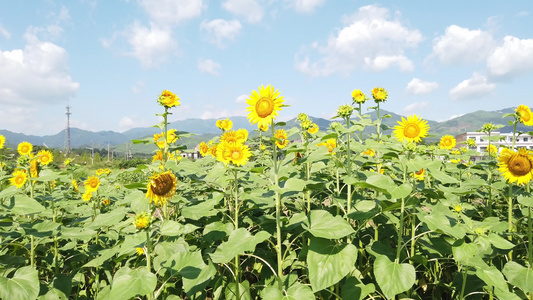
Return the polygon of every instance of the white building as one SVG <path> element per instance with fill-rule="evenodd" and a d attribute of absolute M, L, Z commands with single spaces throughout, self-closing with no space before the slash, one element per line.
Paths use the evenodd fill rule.
<path fill-rule="evenodd" d="M 456 137 L 457 142 L 465 142 L 470 139 L 475 141 L 476 147 L 471 149 L 475 150 L 480 153 L 487 152 L 487 148 L 489 144 L 489 142 L 487 134 L 483 132 L 467 132 Z M 511 148 L 513 141 L 513 133 L 508 133 L 492 132 L 490 137 L 499 136 L 501 137 L 498 141 L 491 141 L 491 144 L 499 148 L 502 147 L 506 147 Z M 533 151 L 533 136 L 526 134 L 520 134 L 516 139 L 514 145 L 515 149 L 522 148 L 526 148 Z"/>

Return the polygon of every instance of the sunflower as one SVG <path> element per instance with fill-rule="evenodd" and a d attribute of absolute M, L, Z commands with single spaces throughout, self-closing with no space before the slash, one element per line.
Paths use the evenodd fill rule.
<path fill-rule="evenodd" d="M 425 169 L 420 169 L 419 171 L 412 173 L 411 172 L 411 177 L 413 177 L 418 180 L 421 181 L 424 179 L 425 173 Z"/>
<path fill-rule="evenodd" d="M 372 94 L 375 102 L 377 103 L 386 101 L 388 95 L 387 91 L 383 88 L 379 87 L 375 87 L 377 88 L 372 89 Z"/>
<path fill-rule="evenodd" d="M 394 126 L 394 134 L 399 141 L 403 141 L 404 139 L 410 142 L 420 142 L 422 137 L 423 138 L 426 136 L 429 130 L 429 126 L 427 125 L 427 121 L 420 118 L 416 115 L 411 115 L 406 119 L 402 116 L 402 122 L 398 121 L 398 125 Z"/>
<path fill-rule="evenodd" d="M 22 142 L 18 145 L 17 149 L 19 154 L 22 155 L 28 155 L 32 152 L 33 148 L 32 144 L 31 144 L 27 142 Z"/>
<path fill-rule="evenodd" d="M 66 166 L 70 165 L 72 161 L 71 159 L 67 158 L 66 160 L 65 158 L 64 165 Z"/>
<path fill-rule="evenodd" d="M 209 149 L 208 155 L 211 155 L 216 158 L 217 156 L 217 150 L 218 144 L 211 144 L 210 142 L 211 145 Z"/>
<path fill-rule="evenodd" d="M 360 90 L 358 89 L 356 89 L 352 91 L 351 96 L 352 94 L 353 103 L 363 104 L 367 99 L 365 94 Z"/>
<path fill-rule="evenodd" d="M 72 186 L 76 192 L 79 192 L 79 190 L 77 182 L 74 178 L 72 181 Z"/>
<path fill-rule="evenodd" d="M 147 191 L 146 198 L 150 198 L 150 202 L 153 201 L 156 206 L 163 205 L 175 194 L 177 186 L 177 179 L 174 173 L 167 171 L 159 174 L 156 174 L 149 179 L 151 179 L 147 187 Z"/>
<path fill-rule="evenodd" d="M 367 156 L 371 157 L 375 156 L 375 151 L 372 149 L 368 149 L 364 151 L 361 153 Z"/>
<path fill-rule="evenodd" d="M 162 149 L 165 147 L 165 142 L 164 133 L 159 133 L 161 134 L 154 134 L 154 141 L 159 148 Z M 167 131 L 167 140 L 166 138 L 167 144 L 171 144 L 175 142 L 177 140 L 176 131 L 175 129 L 171 129 Z"/>
<path fill-rule="evenodd" d="M 139 256 L 144 254 L 144 248 L 140 247 L 137 247 L 135 248 L 136 252 Z"/>
<path fill-rule="evenodd" d="M 5 141 L 6 140 L 4 136 L 2 135 L 0 135 L 0 149 L 3 149 Z"/>
<path fill-rule="evenodd" d="M 106 168 L 105 167 L 104 172 L 106 175 L 110 174 L 111 170 L 110 172 L 110 169 Z"/>
<path fill-rule="evenodd" d="M 270 125 L 275 118 L 278 114 L 282 107 L 284 100 L 282 95 L 281 97 L 279 91 L 274 89 L 270 84 L 265 88 L 262 84 L 259 88 L 259 92 L 253 90 L 252 93 L 249 97 L 246 102 L 249 106 L 245 109 L 249 112 L 247 117 L 250 121 L 252 125 L 257 123 L 259 127 L 266 126 Z"/>
<path fill-rule="evenodd" d="M 345 105 L 341 105 L 337 110 L 337 116 L 341 117 L 342 118 L 347 118 L 351 116 L 353 112 L 354 109 L 353 106 L 347 104 Z"/>
<path fill-rule="evenodd" d="M 100 181 L 98 177 L 96 176 L 90 176 L 84 183 L 85 189 L 88 191 L 92 192 L 96 192 L 98 189 L 100 185 Z"/>
<path fill-rule="evenodd" d="M 141 213 L 136 215 L 134 219 L 134 224 L 137 229 L 144 229 L 149 227 L 151 220 L 151 218 L 149 214 L 145 212 L 143 212 Z"/>
<path fill-rule="evenodd" d="M 517 153 L 510 149 L 504 148 L 501 153 L 500 157 L 498 158 L 499 162 L 499 170 L 503 175 L 507 181 L 511 183 L 516 182 L 518 185 L 523 184 L 528 184 L 531 180 L 533 176 L 533 154 L 525 148 L 520 148 Z"/>
<path fill-rule="evenodd" d="M 204 157 L 208 154 L 209 150 L 209 146 L 204 142 L 203 141 L 199 144 L 198 148 L 201 156 Z"/>
<path fill-rule="evenodd" d="M 41 165 L 47 165 L 51 162 L 53 161 L 53 154 L 48 150 L 40 150 L 37 155 L 37 159 Z"/>
<path fill-rule="evenodd" d="M 232 128 L 233 124 L 231 120 L 227 118 L 223 120 L 217 120 L 216 122 L 216 126 L 220 129 L 224 131 L 230 130 Z"/>
<path fill-rule="evenodd" d="M 90 190 L 86 190 L 82 195 L 82 200 L 85 201 L 90 201 L 92 197 L 92 192 Z"/>
<path fill-rule="evenodd" d="M 519 105 L 516 110 L 516 112 L 519 116 L 519 119 L 524 125 L 529 126 L 533 126 L 533 114 L 529 107 L 525 105 Z"/>
<path fill-rule="evenodd" d="M 319 128 L 317 124 L 316 123 L 312 123 L 310 127 L 307 130 L 308 133 L 313 134 L 317 133 L 319 130 Z"/>
<path fill-rule="evenodd" d="M 332 153 L 336 147 L 336 139 L 330 138 L 332 139 L 328 139 L 326 142 L 317 144 L 317 146 L 324 146 L 328 148 L 329 153 Z"/>
<path fill-rule="evenodd" d="M 439 148 L 441 149 L 445 149 L 450 150 L 456 146 L 456 140 L 453 136 L 449 135 L 445 135 L 441 137 L 439 144 Z"/>
<path fill-rule="evenodd" d="M 235 143 L 243 143 L 247 140 L 248 136 L 248 131 L 245 129 L 240 129 L 236 131 L 233 130 L 225 131 L 220 138 L 221 144 L 222 142 Z"/>
<path fill-rule="evenodd" d="M 230 162 L 238 166 L 241 166 L 247 163 L 251 154 L 249 147 L 243 144 L 237 143 L 222 142 L 218 145 L 217 150 L 217 160 L 221 161 L 226 164 L 230 163 Z"/>
<path fill-rule="evenodd" d="M 18 188 L 22 188 L 26 182 L 28 178 L 26 172 L 23 170 L 15 170 L 12 175 L 14 177 L 10 178 L 10 183 L 12 186 L 16 186 Z"/>
<path fill-rule="evenodd" d="M 104 174 L 104 170 L 102 169 L 97 169 L 96 172 L 95 172 L 97 176 L 102 176 L 100 175 Z"/>
<path fill-rule="evenodd" d="M 105 199 L 102 201 L 102 205 L 104 206 L 108 206 L 110 203 L 110 199 Z"/>
<path fill-rule="evenodd" d="M 180 101 L 179 103 L 180 98 L 175 94 L 167 90 L 163 90 L 162 94 L 159 96 L 158 101 L 159 104 L 167 108 L 169 108 L 180 105 Z"/>
<path fill-rule="evenodd" d="M 491 143 L 490 147 L 487 148 L 487 152 L 489 155 L 490 156 L 496 156 L 498 154 L 498 150 L 496 146 L 492 144 Z"/>
<path fill-rule="evenodd" d="M 287 134 L 284 129 L 278 129 L 275 133 L 274 137 L 277 139 L 275 143 L 276 143 L 277 147 L 281 149 L 285 148 L 288 144 L 289 142 L 287 138 Z"/>
<path fill-rule="evenodd" d="M 30 162 L 30 174 L 32 178 L 38 178 L 39 170 L 38 164 L 37 160 L 33 159 Z"/>
<path fill-rule="evenodd" d="M 266 132 L 269 128 L 269 126 L 265 124 L 258 124 L 258 129 L 263 132 Z"/>

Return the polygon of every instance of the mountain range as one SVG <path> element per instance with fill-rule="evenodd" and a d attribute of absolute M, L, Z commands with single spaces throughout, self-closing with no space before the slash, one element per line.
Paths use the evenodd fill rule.
<path fill-rule="evenodd" d="M 503 119 L 503 114 L 514 113 L 514 107 L 496 111 L 485 111 L 481 110 L 463 115 L 446 121 L 440 122 L 428 120 L 431 136 L 426 141 L 433 142 L 437 140 L 443 135 L 449 134 L 454 136 L 466 132 L 480 130 L 485 123 L 492 123 L 496 125 L 506 125 L 498 131 L 503 132 L 512 132 L 513 128 L 509 124 L 509 118 Z M 118 152 L 126 151 L 126 147 L 131 147 L 131 140 L 149 137 L 161 131 L 155 127 L 146 127 L 142 128 L 133 128 L 122 133 L 113 131 L 101 131 L 95 132 L 74 128 L 70 128 L 70 142 L 72 148 L 83 148 L 88 147 L 105 148 L 109 145 Z M 193 148 L 201 141 L 207 141 L 222 132 L 216 126 L 216 119 L 201 119 L 191 118 L 170 123 L 168 128 L 196 134 L 182 141 L 189 148 Z M 41 145 L 46 147 L 63 149 L 65 144 L 66 129 L 54 135 L 40 136 L 22 134 L 0 129 L 0 134 L 6 138 L 6 144 L 12 147 L 23 141 L 29 142 L 35 145 Z M 258 127 L 250 124 L 246 117 L 230 117 L 233 123 L 233 128 L 243 128 L 251 132 Z M 402 116 L 391 112 L 381 110 L 381 115 L 389 114 L 391 118 L 385 118 L 382 123 L 392 128 L 397 125 L 397 121 L 401 121 Z M 330 120 L 310 117 L 323 131 L 333 121 L 341 122 L 341 119 Z M 291 128 L 297 126 L 296 119 L 292 119 L 286 122 L 285 128 Z M 519 123 L 518 130 L 524 132 L 532 131 L 532 128 Z M 376 112 L 369 113 L 372 120 L 376 120 Z M 373 128 L 367 128 L 369 134 Z M 144 145 L 133 145 L 138 148 Z"/>

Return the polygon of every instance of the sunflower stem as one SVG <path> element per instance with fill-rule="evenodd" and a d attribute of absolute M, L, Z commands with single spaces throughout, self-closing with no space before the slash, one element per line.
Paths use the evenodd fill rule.
<path fill-rule="evenodd" d="M 529 269 L 533 269 L 533 250 L 532 252 L 533 244 L 533 226 L 531 218 L 531 212 L 532 208 L 530 206 L 528 209 L 528 257 Z M 529 196 L 530 194 L 530 187 L 528 183 L 526 186 L 526 191 Z M 530 293 L 530 297 L 532 297 L 533 293 Z"/>
<path fill-rule="evenodd" d="M 509 186 L 508 206 L 508 230 L 509 234 L 508 238 L 512 243 L 512 231 L 513 227 L 512 220 L 512 211 L 513 207 L 512 190 L 512 185 Z M 513 252 L 511 249 L 509 252 L 509 261 L 512 261 L 512 256 Z"/>
<path fill-rule="evenodd" d="M 276 244 L 278 281 L 278 288 L 280 291 L 283 289 L 282 280 L 281 278 L 283 273 L 282 266 L 281 228 L 281 223 L 280 219 L 281 211 L 281 198 L 280 194 L 277 190 L 275 193 L 276 209 Z M 277 146 L 275 142 L 273 144 L 273 159 L 274 171 L 275 187 L 279 186 L 278 170 L 277 151 Z M 274 121 L 272 118 L 271 125 L 271 132 L 273 138 L 275 136 Z"/>

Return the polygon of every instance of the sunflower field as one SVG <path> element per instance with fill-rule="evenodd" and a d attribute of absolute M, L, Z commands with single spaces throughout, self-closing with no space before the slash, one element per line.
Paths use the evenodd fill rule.
<path fill-rule="evenodd" d="M 470 159 L 481 155 L 472 150 L 474 141 L 459 142 L 447 134 L 435 146 L 423 143 L 431 130 L 424 119 L 416 115 L 405 117 L 393 128 L 384 125 L 380 107 L 387 104 L 388 94 L 384 88 L 374 88 L 369 98 L 360 90 L 353 90 L 351 103 L 338 107 L 334 123 L 328 128 L 319 128 L 304 112 L 297 116 L 298 127 L 288 128 L 276 119 L 286 106 L 280 92 L 270 85 L 251 92 L 247 101 L 248 120 L 257 126 L 256 138 L 250 138 L 247 130 L 234 128 L 230 119 L 218 120 L 221 136 L 199 144 L 202 159 L 181 158 L 179 139 L 191 135 L 168 127 L 167 117 L 180 109 L 180 97 L 165 89 L 157 100 L 162 110 L 161 134 L 134 143 L 154 144 L 153 163 L 118 171 L 100 170 L 79 180 L 72 176 L 81 166 L 67 159 L 60 170 L 49 168 L 55 157 L 48 150 L 34 151 L 31 143 L 23 142 L 13 149 L 14 159 L 0 156 L 0 300 L 44 299 L 298 299 L 533 299 L 533 198 L 531 191 L 533 172 L 533 154 L 532 150 L 490 146 L 480 161 Z M 515 128 L 514 137 L 518 136 L 517 123 L 533 126 L 533 114 L 528 106 L 520 105 L 514 112 L 503 117 Z M 489 141 L 499 141 L 501 137 L 493 133 L 499 126 L 487 124 L 480 129 Z M 377 118 L 373 120 L 361 111 L 364 103 L 372 103 Z M 126 175 L 137 180 L 131 184 L 119 181 Z M 5 138 L 0 135 L 0 149 L 4 148 Z M 362 135 L 365 128 L 371 128 L 374 133 Z"/>

